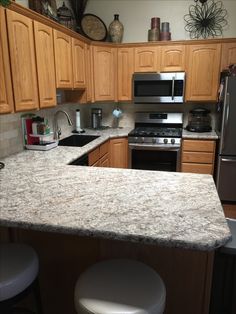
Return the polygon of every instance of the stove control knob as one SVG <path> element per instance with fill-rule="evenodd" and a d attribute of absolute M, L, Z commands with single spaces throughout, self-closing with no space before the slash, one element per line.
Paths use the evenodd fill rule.
<path fill-rule="evenodd" d="M 163 141 L 165 145 L 166 144 L 168 143 L 168 139 L 165 138 Z"/>
<path fill-rule="evenodd" d="M 175 144 L 175 139 L 172 138 L 171 140 L 171 144 Z"/>
<path fill-rule="evenodd" d="M 152 143 L 155 144 L 156 142 L 156 138 L 152 138 Z"/>
<path fill-rule="evenodd" d="M 145 139 L 144 137 L 141 137 L 141 143 L 144 143 Z"/>
<path fill-rule="evenodd" d="M 139 142 L 138 141 L 138 137 L 135 137 L 134 140 L 135 143 Z"/>

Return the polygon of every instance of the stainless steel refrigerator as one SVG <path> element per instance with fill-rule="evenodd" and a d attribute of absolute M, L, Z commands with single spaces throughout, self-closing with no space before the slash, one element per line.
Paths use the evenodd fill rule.
<path fill-rule="evenodd" d="M 220 111 L 220 116 L 219 131 L 220 139 L 217 160 L 216 185 L 221 200 L 227 202 L 236 202 L 236 76 L 230 76 L 224 78 L 223 100 Z"/>

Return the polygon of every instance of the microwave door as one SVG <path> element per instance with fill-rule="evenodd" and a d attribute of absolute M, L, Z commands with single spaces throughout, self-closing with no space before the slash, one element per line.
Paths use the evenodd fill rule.
<path fill-rule="evenodd" d="M 236 114 L 236 77 L 226 77 L 225 88 L 224 102 L 223 107 L 223 115 L 221 128 L 220 151 L 219 150 L 220 155 L 236 156 L 236 124 L 235 120 Z"/>
<path fill-rule="evenodd" d="M 144 74 L 138 73 L 140 74 L 134 74 L 133 79 L 133 98 L 135 103 L 183 103 L 184 83 L 184 73 L 161 73 L 157 74 L 153 73 L 142 73 Z"/>

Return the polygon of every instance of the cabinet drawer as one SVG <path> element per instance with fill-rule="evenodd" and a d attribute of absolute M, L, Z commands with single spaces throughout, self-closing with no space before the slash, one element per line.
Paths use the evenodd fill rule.
<path fill-rule="evenodd" d="M 89 161 L 89 166 L 93 165 L 95 163 L 99 160 L 100 156 L 100 149 L 99 147 L 97 148 L 91 152 L 89 154 L 89 159 L 88 157 Z"/>
<path fill-rule="evenodd" d="M 100 160 L 100 167 L 110 167 L 109 156 L 108 152 L 107 154 L 104 155 Z"/>
<path fill-rule="evenodd" d="M 184 140 L 183 143 L 183 151 L 193 151 L 200 152 L 198 151 L 205 152 L 214 152 L 215 142 L 216 141 L 212 141 L 196 140 Z"/>
<path fill-rule="evenodd" d="M 91 165 L 89 166 L 96 167 L 100 167 L 100 160 L 99 160 L 95 162 L 95 163 Z"/>
<path fill-rule="evenodd" d="M 182 163 L 181 168 L 182 168 L 181 171 L 184 172 L 196 173 L 203 174 L 213 174 L 213 165 L 211 164 L 207 164 L 189 163 Z"/>
<path fill-rule="evenodd" d="M 100 148 L 100 158 L 109 152 L 109 141 L 107 141 L 101 145 Z"/>
<path fill-rule="evenodd" d="M 185 150 L 182 154 L 182 162 L 197 163 L 213 163 L 214 158 L 214 154 L 213 153 L 199 152 L 185 152 Z"/>

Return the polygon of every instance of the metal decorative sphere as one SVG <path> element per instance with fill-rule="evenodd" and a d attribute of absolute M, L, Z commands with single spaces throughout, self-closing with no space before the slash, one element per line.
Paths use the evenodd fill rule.
<path fill-rule="evenodd" d="M 198 4 L 197 2 L 198 0 L 193 0 L 197 3 L 194 5 L 190 5 L 189 9 L 189 13 L 184 16 L 185 23 L 186 21 L 185 30 L 190 33 L 190 38 L 193 39 L 197 38 L 201 38 L 201 37 L 205 39 L 211 37 L 222 36 L 224 27 L 227 25 L 227 11 L 223 7 L 222 1 L 206 0 L 199 0 L 202 3 Z"/>

